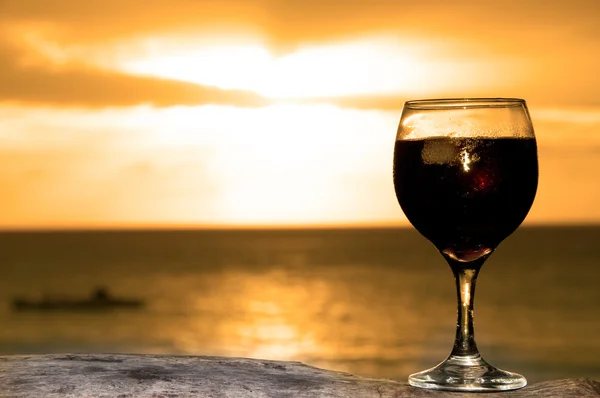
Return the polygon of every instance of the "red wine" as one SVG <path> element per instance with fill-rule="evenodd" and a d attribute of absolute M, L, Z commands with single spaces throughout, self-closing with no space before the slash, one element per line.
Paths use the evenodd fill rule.
<path fill-rule="evenodd" d="M 398 200 L 406 216 L 416 229 L 433 243 L 440 251 L 465 252 L 496 248 L 499 243 L 513 232 L 524 220 L 534 200 L 538 181 L 537 146 L 534 138 L 428 138 L 420 140 L 396 141 L 394 156 L 394 185 Z"/>

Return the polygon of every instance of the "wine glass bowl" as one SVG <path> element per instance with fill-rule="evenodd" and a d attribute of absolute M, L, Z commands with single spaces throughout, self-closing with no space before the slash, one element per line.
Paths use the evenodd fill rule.
<path fill-rule="evenodd" d="M 394 154 L 394 186 L 399 204 L 412 225 L 436 247 L 450 265 L 456 280 L 458 300 L 458 318 L 455 343 L 450 356 L 437 367 L 409 376 L 409 384 L 420 387 L 456 391 L 508 390 L 523 387 L 527 383 L 523 376 L 497 369 L 485 362 L 478 353 L 473 333 L 473 303 L 475 284 L 481 266 L 503 240 L 516 230 L 525 218 L 535 198 L 538 179 L 537 147 L 533 127 L 525 101 L 521 99 L 491 98 L 470 98 L 408 101 L 404 106 L 397 133 Z"/>

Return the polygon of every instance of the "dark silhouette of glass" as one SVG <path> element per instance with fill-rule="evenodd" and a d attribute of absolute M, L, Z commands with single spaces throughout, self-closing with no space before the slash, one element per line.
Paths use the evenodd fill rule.
<path fill-rule="evenodd" d="M 500 243 L 516 229 L 525 218 L 534 200 L 538 179 L 537 147 L 533 128 L 525 101 L 521 99 L 485 98 L 408 101 L 404 106 L 397 133 L 394 155 L 394 186 L 399 203 L 411 224 L 423 235 L 432 242 L 450 265 L 456 281 L 458 301 L 458 317 L 454 347 L 447 359 L 435 367 L 409 376 L 409 384 L 417 387 L 456 391 L 510 390 L 524 387 L 527 382 L 523 376 L 495 368 L 482 359 L 475 344 L 473 322 L 473 305 L 476 278 L 482 265 Z"/>

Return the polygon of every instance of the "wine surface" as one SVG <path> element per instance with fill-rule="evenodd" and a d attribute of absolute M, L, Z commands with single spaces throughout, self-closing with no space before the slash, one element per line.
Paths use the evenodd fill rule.
<path fill-rule="evenodd" d="M 534 200 L 538 181 L 537 147 L 535 138 L 451 138 L 444 137 L 419 140 L 400 140 L 396 142 L 394 154 L 394 186 L 398 200 L 406 216 L 416 229 L 433 243 L 439 250 L 466 251 L 486 249 L 493 249 L 519 226 L 525 218 Z"/>

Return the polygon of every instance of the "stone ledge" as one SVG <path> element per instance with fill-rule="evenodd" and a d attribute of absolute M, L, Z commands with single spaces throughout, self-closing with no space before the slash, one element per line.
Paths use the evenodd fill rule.
<path fill-rule="evenodd" d="M 121 398 L 158 397 L 176 398 L 180 397 L 271 398 L 305 397 L 312 398 L 343 398 L 466 397 L 471 398 L 475 395 L 424 390 L 411 387 L 405 383 L 390 380 L 363 378 L 346 373 L 320 369 L 299 363 L 240 358 L 189 356 L 98 354 L 67 354 L 59 355 L 0 356 L 0 397 L 18 398 L 23 397 L 117 397 Z M 588 379 L 568 379 L 540 382 L 515 391 L 485 394 L 485 398 L 500 397 L 600 397 L 600 382 Z"/>

